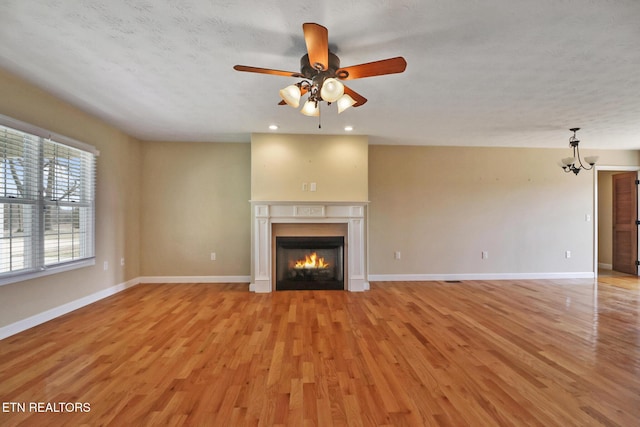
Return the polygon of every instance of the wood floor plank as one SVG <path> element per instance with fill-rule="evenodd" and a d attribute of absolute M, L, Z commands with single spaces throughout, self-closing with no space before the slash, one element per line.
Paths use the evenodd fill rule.
<path fill-rule="evenodd" d="M 297 291 L 253 294 L 240 284 L 182 284 L 140 285 L 54 320 L 0 341 L 0 426 L 39 425 L 128 425 L 367 426 L 372 425 L 503 426 L 640 426 L 640 279 L 607 277 L 597 287 L 583 280 L 466 281 L 459 283 L 431 282 L 373 282 L 369 292 Z M 35 412 L 28 409 L 31 404 L 88 403 L 90 411 Z M 25 411 L 10 407 L 11 402 L 27 405 Z"/>

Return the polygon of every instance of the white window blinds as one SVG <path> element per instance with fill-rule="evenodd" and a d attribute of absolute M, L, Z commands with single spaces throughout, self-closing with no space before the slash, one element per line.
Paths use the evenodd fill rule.
<path fill-rule="evenodd" d="M 60 143 L 53 138 L 44 137 L 0 124 L 0 284 L 8 283 L 63 266 L 78 264 L 94 258 L 95 153 Z"/>

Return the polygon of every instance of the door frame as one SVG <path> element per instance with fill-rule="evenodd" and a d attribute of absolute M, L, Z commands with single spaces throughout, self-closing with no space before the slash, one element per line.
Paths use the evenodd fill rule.
<path fill-rule="evenodd" d="M 594 237 L 593 242 L 593 260 L 594 276 L 597 284 L 598 272 L 598 226 L 599 222 L 598 215 L 598 197 L 599 193 L 598 186 L 598 171 L 605 171 L 630 172 L 640 172 L 640 166 L 604 166 L 594 165 L 593 184 L 594 192 L 593 219 L 594 217 L 593 226 L 593 233 Z M 640 255 L 640 239 L 638 240 L 639 250 Z M 637 273 L 640 277 L 640 268 Z M 640 197 L 639 202 L 640 204 Z"/>

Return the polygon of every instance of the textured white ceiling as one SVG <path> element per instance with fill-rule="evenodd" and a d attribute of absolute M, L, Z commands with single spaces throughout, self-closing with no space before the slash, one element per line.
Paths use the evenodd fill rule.
<path fill-rule="evenodd" d="M 353 125 L 354 133 L 370 135 L 370 143 L 444 145 L 567 147 L 571 127 L 583 127 L 579 134 L 583 148 L 640 148 L 640 0 L 464 0 L 332 0 L 319 2 L 222 0 L 1 0 L 0 5 L 0 66 L 26 79 L 142 140 L 249 141 L 250 132 L 269 132 L 267 125 L 277 123 L 282 133 L 342 133 L 344 125 Z M 349 86 L 370 100 L 367 104 L 338 115 L 334 106 L 323 109 L 321 130 L 316 118 L 307 118 L 289 106 L 277 106 L 279 89 L 297 81 L 293 78 L 236 72 L 233 64 L 298 71 L 300 58 L 306 51 L 302 31 L 303 22 L 316 22 L 328 27 L 330 48 L 340 56 L 343 67 L 403 55 L 409 64 L 405 73 L 350 81 Z"/>

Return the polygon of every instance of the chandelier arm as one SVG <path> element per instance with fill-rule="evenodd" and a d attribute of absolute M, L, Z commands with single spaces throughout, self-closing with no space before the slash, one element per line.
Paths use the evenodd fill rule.
<path fill-rule="evenodd" d="M 581 160 L 580 155 L 579 149 L 578 145 L 575 145 L 574 148 L 574 158 L 576 158 L 580 167 L 580 168 L 584 168 L 584 167 Z"/>
<path fill-rule="evenodd" d="M 589 165 L 589 167 L 584 166 L 584 165 L 580 156 L 579 149 L 580 148 L 576 145 L 574 149 L 574 151 L 577 151 L 577 156 L 578 162 L 581 168 L 585 170 L 590 170 L 592 169 L 594 165 Z"/>

